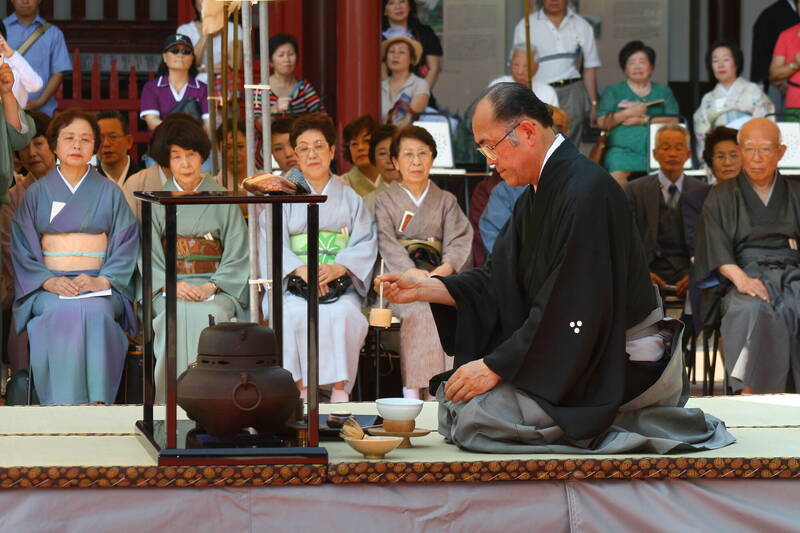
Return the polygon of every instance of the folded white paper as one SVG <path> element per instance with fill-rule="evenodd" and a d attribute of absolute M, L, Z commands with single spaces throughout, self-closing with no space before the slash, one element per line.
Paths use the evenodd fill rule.
<path fill-rule="evenodd" d="M 69 297 L 71 296 L 59 296 L 60 299 L 68 300 L 77 299 L 82 299 L 96 297 L 107 296 L 111 296 L 112 292 L 110 288 L 104 290 L 84 293 L 78 294 L 80 295 Z"/>

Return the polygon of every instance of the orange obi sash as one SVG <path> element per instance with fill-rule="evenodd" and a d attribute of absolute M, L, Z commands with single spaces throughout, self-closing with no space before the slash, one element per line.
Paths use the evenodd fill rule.
<path fill-rule="evenodd" d="M 176 270 L 177 274 L 208 274 L 216 272 L 222 257 L 223 250 L 222 243 L 218 240 L 195 236 L 182 236 L 178 235 L 176 245 Z"/>
<path fill-rule="evenodd" d="M 74 271 L 99 270 L 103 265 L 108 245 L 107 234 L 63 233 L 65 234 L 43 234 L 41 238 L 41 244 L 44 260 L 44 264 L 50 271 L 62 271 L 67 272 Z"/>

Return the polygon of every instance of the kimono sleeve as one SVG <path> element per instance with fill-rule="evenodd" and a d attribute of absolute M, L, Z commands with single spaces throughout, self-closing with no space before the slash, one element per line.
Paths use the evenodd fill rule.
<path fill-rule="evenodd" d="M 24 299 L 41 288 L 44 282 L 55 276 L 44 264 L 39 234 L 36 228 L 36 211 L 38 207 L 39 193 L 39 187 L 32 188 L 27 191 L 21 204 L 13 216 L 11 227 L 11 236 L 12 262 L 15 274 L 15 295 L 17 301 Z M 17 325 L 26 323 L 27 319 L 21 321 L 18 316 Z"/>
<path fill-rule="evenodd" d="M 248 307 L 247 291 L 249 274 L 249 245 L 247 229 L 240 210 L 237 205 L 216 206 L 222 211 L 223 218 L 220 236 L 223 243 L 223 253 L 217 270 L 212 274 L 210 279 L 218 288 L 238 301 L 244 308 Z"/>
<path fill-rule="evenodd" d="M 30 143 L 35 131 L 35 125 L 31 117 L 20 108 L 19 112 L 21 127 L 19 131 L 7 121 L 5 121 L 6 129 L 8 136 L 8 140 L 11 150 L 16 151 L 26 147 Z"/>
<path fill-rule="evenodd" d="M 112 226 L 108 235 L 108 244 L 105 261 L 98 275 L 106 278 L 115 290 L 129 299 L 134 299 L 133 278 L 139 254 L 139 226 L 125 199 L 121 189 L 114 187 L 112 194 Z"/>
<path fill-rule="evenodd" d="M 379 250 L 381 258 L 385 261 L 385 265 L 388 272 L 403 272 L 415 266 L 404 246 L 399 242 L 391 215 L 391 200 L 388 194 L 381 194 L 377 195 L 375 203 L 375 216 L 377 225 Z"/>
<path fill-rule="evenodd" d="M 447 193 L 444 197 L 443 230 L 443 254 L 442 261 L 451 264 L 456 272 L 463 270 L 469 261 L 473 236 L 473 230 L 466 216 L 458 204 L 454 196 Z"/>
<path fill-rule="evenodd" d="M 351 226 L 348 246 L 337 254 L 335 262 L 347 268 L 351 275 L 353 286 L 362 297 L 366 295 L 371 285 L 371 275 L 377 256 L 378 240 L 377 227 L 374 219 L 360 197 L 353 190 L 348 190 L 350 198 L 345 197 L 346 208 L 351 209 Z"/>
<path fill-rule="evenodd" d="M 705 279 L 716 269 L 725 264 L 736 264 L 733 236 L 726 228 L 735 227 L 735 221 L 725 221 L 725 204 L 735 199 L 729 191 L 726 195 L 718 185 L 712 188 L 706 199 L 696 228 L 695 241 L 695 273 L 696 279 L 701 280 Z"/>

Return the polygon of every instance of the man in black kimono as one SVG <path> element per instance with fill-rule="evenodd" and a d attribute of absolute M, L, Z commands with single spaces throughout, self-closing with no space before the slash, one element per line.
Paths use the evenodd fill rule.
<path fill-rule="evenodd" d="M 706 199 L 698 226 L 696 241 L 696 273 L 699 280 L 718 272 L 727 288 L 722 303 L 721 332 L 725 347 L 725 364 L 735 390 L 757 393 L 776 393 L 797 388 L 800 383 L 800 253 L 797 248 L 800 237 L 800 181 L 785 179 L 776 169 L 787 147 L 781 144 L 779 128 L 769 120 L 761 118 L 748 121 L 739 132 L 739 148 L 743 164 L 743 174 L 716 185 Z"/>
<path fill-rule="evenodd" d="M 696 410 L 677 409 L 685 390 L 680 347 L 681 323 L 663 318 L 625 195 L 608 173 L 580 154 L 570 142 L 553 131 L 550 111 L 531 91 L 521 84 L 501 83 L 487 89 L 476 107 L 471 125 L 480 150 L 510 186 L 530 185 L 516 203 L 512 217 L 498 236 L 490 262 L 483 268 L 448 277 L 420 278 L 396 272 L 379 278 L 388 299 L 395 302 L 429 301 L 445 351 L 455 356 L 455 371 L 437 393 L 440 404 L 439 430 L 449 441 L 473 450 L 492 452 L 614 453 L 636 449 L 662 453 L 672 450 L 717 447 L 734 441 L 721 422 Z M 658 439 L 650 430 L 658 426 Z M 670 417 L 669 429 L 662 423 Z"/>

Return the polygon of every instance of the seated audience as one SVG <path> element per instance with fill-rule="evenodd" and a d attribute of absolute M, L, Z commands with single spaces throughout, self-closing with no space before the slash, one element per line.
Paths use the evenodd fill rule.
<path fill-rule="evenodd" d="M 42 79 L 23 56 L 11 47 L 7 40 L 7 31 L 4 23 L 0 20 L 0 35 L 2 35 L 2 39 L 0 39 L 0 53 L 3 57 L 3 61 L 8 63 L 11 67 L 15 79 L 12 91 L 21 109 L 26 109 L 30 93 L 35 93 L 41 90 L 44 84 Z"/>
<path fill-rule="evenodd" d="M 247 176 L 247 151 L 246 128 L 244 121 L 238 121 L 236 139 L 234 144 L 234 133 L 230 125 L 227 134 L 227 139 L 223 139 L 223 131 L 222 126 L 217 127 L 216 138 L 220 152 L 225 152 L 225 161 L 227 172 L 227 185 L 223 183 L 221 169 L 213 179 L 220 185 L 227 188 L 230 192 L 234 190 L 233 184 L 238 179 L 238 190 L 242 190 L 242 182 Z M 236 154 L 236 165 L 234 168 L 234 151 Z M 245 212 L 247 206 L 242 204 Z"/>
<path fill-rule="evenodd" d="M 364 203 L 374 216 L 375 200 L 378 194 L 385 189 L 392 183 L 400 180 L 401 178 L 399 171 L 395 166 L 392 160 L 390 149 L 393 136 L 397 131 L 397 127 L 392 125 L 383 125 L 376 128 L 372 135 L 369 145 L 369 157 L 371 164 L 377 168 L 379 175 L 376 181 L 376 189 L 363 196 Z"/>
<path fill-rule="evenodd" d="M 523 43 L 518 43 L 512 49 L 508 65 L 511 74 L 502 76 L 491 81 L 488 86 L 503 82 L 516 82 L 525 85 L 530 81 L 533 92 L 542 101 L 550 106 L 559 107 L 559 102 L 558 97 L 555 91 L 550 85 L 541 82 L 537 82 L 534 78 L 539 69 L 538 58 L 535 48 L 531 49 L 531 68 L 532 72 L 528 75 L 528 63 L 526 55 L 527 46 Z"/>
<path fill-rule="evenodd" d="M 402 181 L 394 183 L 376 196 L 375 214 L 378 228 L 380 254 L 389 272 L 412 272 L 420 276 L 447 276 L 469 267 L 472 238 L 472 229 L 455 196 L 441 189 L 430 180 L 430 171 L 437 153 L 436 143 L 428 131 L 418 126 L 405 126 L 394 136 L 391 146 L 392 160 L 400 172 Z M 401 365 L 404 398 L 421 398 L 421 392 L 428 398 L 428 385 L 430 378 L 452 368 L 452 359 L 443 351 L 429 305 L 424 302 L 393 305 L 393 310 L 402 320 L 400 333 Z"/>
<path fill-rule="evenodd" d="M 769 69 L 769 81 L 773 84 L 785 89 L 784 109 L 791 109 L 800 108 L 800 35 L 800 24 L 796 24 L 781 32 L 775 44 Z"/>
<path fill-rule="evenodd" d="M 653 154 L 659 165 L 659 172 L 627 183 L 624 189 L 633 212 L 638 232 L 641 238 L 652 281 L 663 292 L 672 292 L 683 298 L 688 287 L 692 253 L 687 242 L 682 206 L 682 198 L 708 186 L 695 178 L 684 175 L 683 165 L 691 156 L 690 138 L 688 130 L 679 125 L 673 124 L 661 127 L 656 134 Z"/>
<path fill-rule="evenodd" d="M 324 105 L 320 96 L 308 80 L 296 77 L 295 72 L 299 50 L 297 40 L 293 36 L 286 34 L 275 34 L 269 40 L 269 65 L 272 71 L 269 78 L 270 92 L 270 114 L 286 114 L 296 116 L 308 113 L 326 113 Z M 260 91 L 256 91 L 254 99 L 256 116 L 261 114 L 261 102 Z"/>
<path fill-rule="evenodd" d="M 741 78 L 743 67 L 743 55 L 739 46 L 731 42 L 721 41 L 712 45 L 706 55 L 706 66 L 709 72 L 717 81 L 714 89 L 704 95 L 700 105 L 694 115 L 694 131 L 697 141 L 697 154 L 703 154 L 705 136 L 713 127 L 731 125 L 735 129 L 746 120 L 753 117 L 763 117 L 775 111 L 774 104 L 758 85 Z"/>
<path fill-rule="evenodd" d="M 117 111 L 104 111 L 98 115 L 97 120 L 101 135 L 100 147 L 96 155 L 99 163 L 97 167 L 97 171 L 121 186 L 134 174 L 140 171 L 143 167 L 135 162 L 129 153 L 133 146 L 133 138 L 130 133 L 128 121 L 123 114 Z"/>
<path fill-rule="evenodd" d="M 81 110 L 67 110 L 50 123 L 47 133 L 49 143 L 59 160 L 59 165 L 29 187 L 12 221 L 12 257 L 15 275 L 14 316 L 18 332 L 27 327 L 30 343 L 30 365 L 41 404 L 114 403 L 128 347 L 126 332 L 133 335 L 136 327 L 131 302 L 133 295 L 133 278 L 139 246 L 138 227 L 119 187 L 96 172 L 89 162 L 100 145 L 100 133 L 94 116 Z M 96 292 L 100 294 L 79 299 L 73 297 Z"/>
<path fill-rule="evenodd" d="M 744 173 L 717 184 L 708 195 L 701 216 L 696 239 L 696 279 L 704 279 L 717 270 L 725 279 L 726 290 L 722 304 L 721 332 L 725 346 L 725 364 L 734 390 L 749 393 L 776 393 L 797 389 L 800 382 L 800 254 L 797 247 L 800 234 L 800 182 L 782 177 L 777 167 L 787 148 L 781 142 L 780 129 L 766 118 L 756 118 L 745 124 L 739 132 L 739 149 Z"/>
<path fill-rule="evenodd" d="M 328 195 L 327 201 L 319 205 L 320 252 L 319 257 L 319 337 L 326 349 L 320 351 L 319 368 L 319 384 L 332 386 L 331 402 L 347 402 L 356 377 L 360 350 L 368 329 L 368 323 L 361 310 L 361 302 L 370 287 L 372 271 L 377 253 L 377 232 L 373 218 L 360 196 L 330 171 L 336 144 L 334 124 L 328 117 L 317 114 L 299 117 L 292 127 L 291 142 L 298 159 L 298 164 L 313 193 Z M 307 396 L 307 304 L 304 296 L 308 281 L 307 251 L 307 206 L 299 204 L 286 204 L 283 209 L 284 253 L 283 258 L 284 322 L 283 357 L 284 367 L 291 371 L 303 397 Z M 246 181 L 244 186 L 253 191 L 276 191 L 259 183 L 276 184 L 279 189 L 293 190 L 295 186 L 282 178 L 267 174 Z M 261 277 L 267 278 L 264 244 L 266 240 L 265 216 L 259 217 Z M 269 314 L 265 298 L 262 302 L 264 316 Z"/>
<path fill-rule="evenodd" d="M 622 48 L 619 54 L 619 63 L 627 79 L 607 87 L 601 97 L 597 113 L 599 126 L 609 134 L 604 160 L 604 166 L 623 187 L 631 173 L 645 173 L 648 169 L 648 123 L 653 122 L 675 122 L 677 118 L 660 116 L 663 115 L 676 115 L 679 109 L 670 87 L 650 81 L 655 63 L 655 51 L 640 41 L 631 41 Z"/>
<path fill-rule="evenodd" d="M 206 120 L 208 116 L 207 86 L 196 79 L 197 73 L 192 42 L 186 35 L 174 34 L 166 38 L 162 53 L 162 61 L 158 68 L 156 77 L 144 85 L 140 100 L 140 115 L 152 132 L 170 113 L 177 112 L 188 114 L 196 118 Z"/>
<path fill-rule="evenodd" d="M 468 216 L 471 225 L 473 229 L 473 240 L 472 249 L 474 266 L 479 267 L 484 266 L 486 260 L 488 255 L 479 227 L 480 219 L 484 212 L 494 188 L 503 181 L 496 169 L 493 169 L 491 174 L 480 181 L 475 187 L 470 198 L 470 204 Z"/>
<path fill-rule="evenodd" d="M 2 289 L 3 331 L 7 340 L 8 358 L 12 372 L 28 368 L 28 338 L 25 330 L 17 334 L 11 310 L 14 300 L 14 274 L 11 256 L 11 222 L 15 212 L 22 202 L 26 191 L 31 185 L 51 171 L 55 166 L 55 157 L 47 141 L 46 132 L 51 119 L 48 115 L 35 111 L 26 112 L 32 118 L 35 125 L 34 136 L 29 145 L 16 152 L 26 174 L 16 174 L 15 184 L 9 191 L 10 202 L 0 205 L 0 245 L 2 249 Z"/>
<path fill-rule="evenodd" d="M 417 9 L 416 0 L 383 0 L 384 13 L 382 23 L 382 39 L 388 39 L 398 31 L 402 31 L 414 39 L 420 42 L 422 49 L 419 62 L 415 70 L 415 74 L 424 79 L 431 90 L 436 85 L 441 69 L 441 61 L 443 53 L 441 42 L 433 29 L 429 26 L 421 23 L 417 15 Z"/>
<path fill-rule="evenodd" d="M 738 131 L 724 126 L 719 126 L 708 132 L 703 150 L 703 161 L 708 169 L 707 182 L 711 184 L 735 178 L 742 170 L 742 158 L 738 149 L 739 145 L 737 139 Z"/>
<path fill-rule="evenodd" d="M 177 330 L 176 371 L 179 376 L 196 358 L 199 335 L 209 322 L 208 316 L 212 315 L 217 323 L 228 322 L 235 318 L 244 321 L 249 320 L 248 305 L 249 254 L 247 229 L 239 209 L 234 205 L 182 205 L 177 207 L 177 305 L 176 322 Z M 163 123 L 164 131 L 153 155 L 160 166 L 169 168 L 173 177 L 160 189 L 166 191 L 224 191 L 210 176 L 201 173 L 201 165 L 210 153 L 210 143 L 200 122 L 188 118 Z M 165 281 L 165 259 L 162 244 L 164 237 L 164 208 L 154 205 L 152 249 L 153 287 L 159 288 L 153 297 L 154 352 L 157 359 L 155 369 L 157 401 L 165 401 L 165 330 L 166 316 L 164 287 Z"/>
<path fill-rule="evenodd" d="M 295 119 L 292 117 L 283 117 L 274 120 L 271 125 L 271 149 L 272 155 L 278 165 L 278 169 L 274 169 L 276 173 L 285 174 L 289 169 L 297 166 L 297 157 L 291 144 L 290 139 L 290 134 L 292 125 Z M 258 154 L 262 154 L 261 149 Z M 263 164 L 260 168 L 264 168 Z"/>
<path fill-rule="evenodd" d="M 419 63 L 422 53 L 422 44 L 403 33 L 394 32 L 381 43 L 381 56 L 388 69 L 389 76 L 381 82 L 381 122 L 400 126 L 411 123 L 414 115 L 423 112 L 428 104 L 430 97 L 430 88 L 427 82 L 413 73 L 412 68 Z"/>
<path fill-rule="evenodd" d="M 379 186 L 380 173 L 370 159 L 369 154 L 371 138 L 378 124 L 370 115 L 363 115 L 343 128 L 343 145 L 344 159 L 353 166 L 350 170 L 341 176 L 362 198 L 368 193 L 376 190 Z"/>

